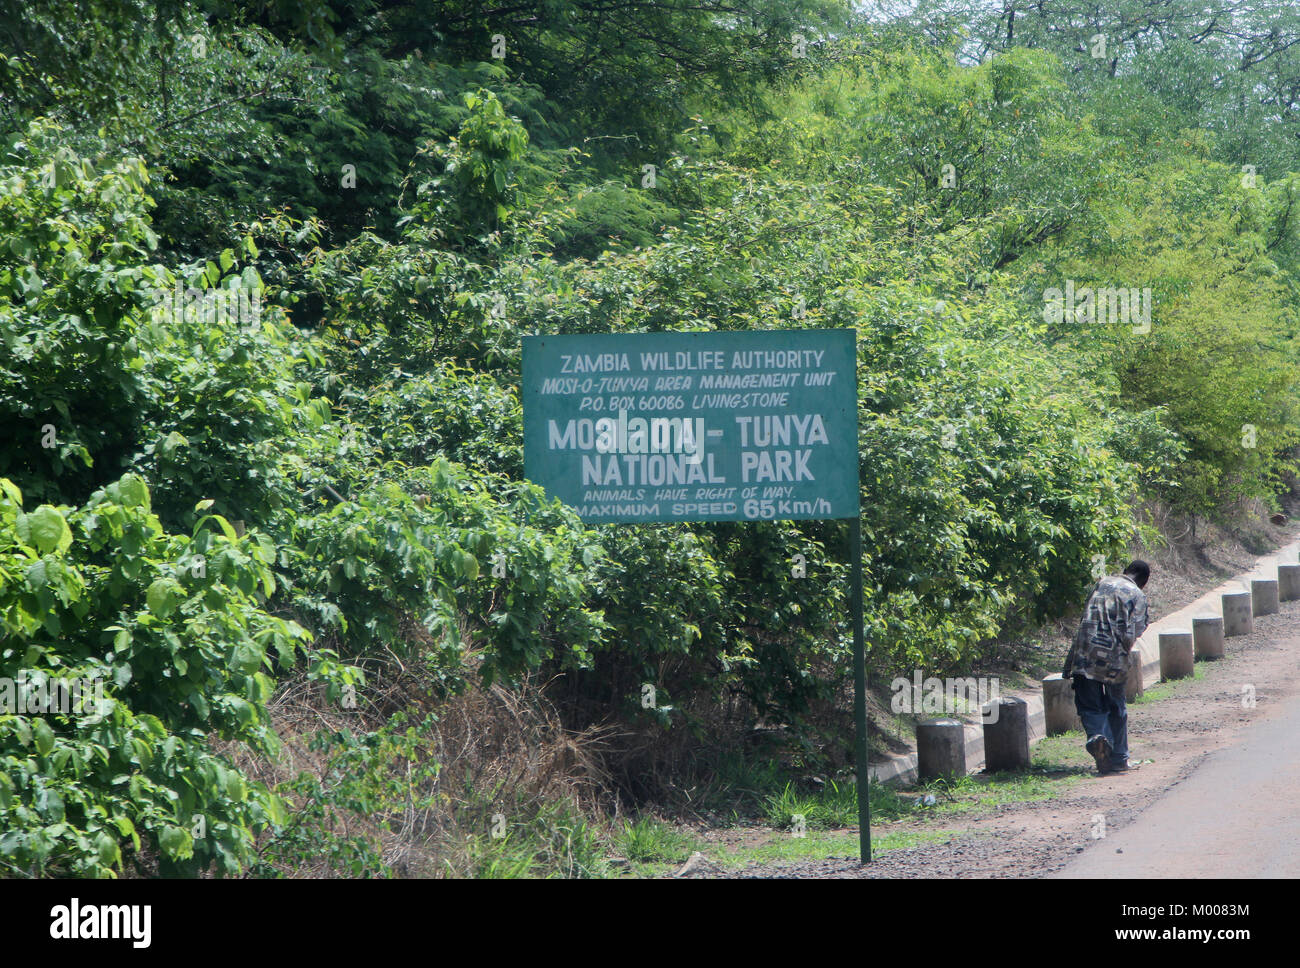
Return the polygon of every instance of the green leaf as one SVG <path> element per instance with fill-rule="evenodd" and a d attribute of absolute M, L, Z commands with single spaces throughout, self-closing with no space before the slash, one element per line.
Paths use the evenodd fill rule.
<path fill-rule="evenodd" d="M 149 507 L 149 495 L 148 488 L 145 482 L 140 476 L 133 474 L 128 474 L 123 476 L 116 486 L 122 505 L 129 507 Z"/>
<path fill-rule="evenodd" d="M 104 866 L 111 866 L 120 861 L 120 851 L 116 839 L 106 830 L 101 830 L 95 839 L 95 846 L 98 858 Z"/>
<path fill-rule="evenodd" d="M 53 553 L 62 554 L 72 544 L 72 535 L 65 519 L 55 507 L 45 505 L 26 515 L 26 525 L 30 540 L 42 555 Z"/>
<path fill-rule="evenodd" d="M 171 457 L 177 448 L 183 446 L 188 446 L 189 442 L 186 437 L 172 430 L 162 442 L 159 448 L 164 456 Z"/>
<path fill-rule="evenodd" d="M 44 718 L 37 717 L 32 724 L 32 732 L 38 753 L 43 756 L 48 754 L 53 748 L 55 741 L 54 735 L 51 728 Z"/>
<path fill-rule="evenodd" d="M 256 647 L 249 643 L 242 643 L 232 652 L 231 665 L 234 670 L 249 676 L 259 670 L 262 660 L 262 655 Z"/>
<path fill-rule="evenodd" d="M 184 596 L 184 591 L 177 581 L 171 578 L 159 578 L 150 585 L 146 593 L 146 599 L 149 611 L 161 618 L 167 618 L 174 612 L 177 604 Z"/>
<path fill-rule="evenodd" d="M 166 826 L 159 832 L 159 844 L 164 853 L 172 859 L 178 860 L 190 859 L 193 855 L 193 841 L 188 831 L 176 826 Z"/>
<path fill-rule="evenodd" d="M 0 478 L 0 492 L 6 496 L 17 506 L 21 507 L 22 503 L 22 497 L 21 490 L 9 480 L 6 478 Z"/>
<path fill-rule="evenodd" d="M 243 777 L 237 770 L 231 770 L 226 774 L 225 781 L 226 793 L 228 797 L 236 802 L 243 802 L 247 796 L 247 788 Z"/>
<path fill-rule="evenodd" d="M 236 698 L 232 698 L 229 703 L 236 715 L 237 722 L 242 726 L 248 726 L 255 723 L 257 715 L 255 710 L 251 704 L 242 699 Z"/>
<path fill-rule="evenodd" d="M 47 562 L 43 559 L 30 566 L 27 570 L 26 575 L 28 582 L 33 589 L 38 591 L 46 585 L 48 579 L 47 572 Z"/>
<path fill-rule="evenodd" d="M 227 538 L 231 541 L 237 541 L 238 537 L 237 533 L 233 527 L 226 518 L 221 515 L 210 515 L 218 524 Z"/>

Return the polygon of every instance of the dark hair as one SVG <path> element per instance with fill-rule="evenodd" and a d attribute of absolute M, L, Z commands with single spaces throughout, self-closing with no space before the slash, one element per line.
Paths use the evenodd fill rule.
<path fill-rule="evenodd" d="M 1124 575 L 1131 577 L 1139 589 L 1144 588 L 1150 574 L 1150 568 L 1149 564 L 1141 560 L 1134 560 L 1124 569 Z"/>

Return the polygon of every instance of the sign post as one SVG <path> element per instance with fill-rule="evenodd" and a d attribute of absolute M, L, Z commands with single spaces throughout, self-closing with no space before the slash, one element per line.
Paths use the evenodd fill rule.
<path fill-rule="evenodd" d="M 865 864 L 871 861 L 868 748 L 866 708 L 866 681 L 863 601 L 862 550 L 860 515 L 850 520 L 851 590 L 851 619 L 853 627 L 854 705 L 855 735 L 855 758 L 857 766 L 857 795 L 860 832 L 860 861 Z"/>
<path fill-rule="evenodd" d="M 862 862 L 870 860 L 857 404 L 856 331 L 845 329 L 533 336 L 523 338 L 522 388 L 525 476 L 571 507 L 588 523 L 621 523 L 847 519 L 850 523 L 856 743 Z"/>

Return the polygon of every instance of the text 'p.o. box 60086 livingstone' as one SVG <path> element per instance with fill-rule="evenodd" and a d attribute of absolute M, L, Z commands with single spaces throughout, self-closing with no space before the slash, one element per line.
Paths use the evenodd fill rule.
<path fill-rule="evenodd" d="M 525 475 L 591 523 L 856 518 L 859 512 L 856 358 L 856 335 L 851 329 L 575 335 L 524 337 L 522 370 Z"/>

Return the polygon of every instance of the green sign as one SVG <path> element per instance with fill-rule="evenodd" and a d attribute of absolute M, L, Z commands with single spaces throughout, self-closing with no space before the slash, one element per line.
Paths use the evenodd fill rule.
<path fill-rule="evenodd" d="M 524 475 L 576 510 L 587 523 L 857 518 L 859 511 L 855 333 L 851 330 L 792 330 L 782 331 L 574 335 L 523 338 Z"/>

